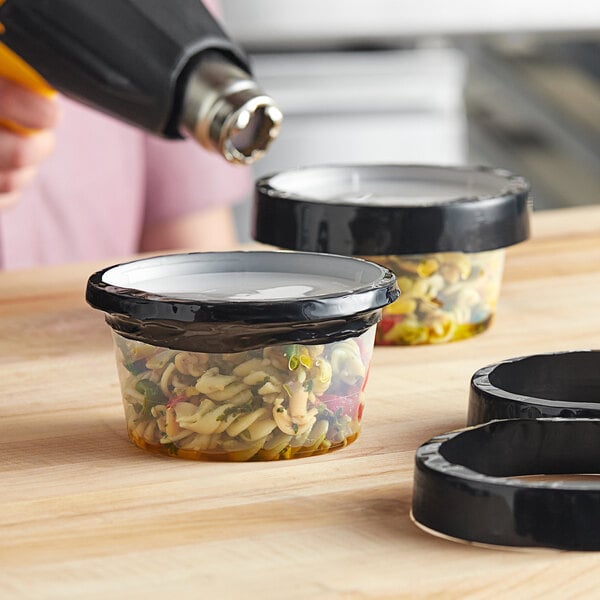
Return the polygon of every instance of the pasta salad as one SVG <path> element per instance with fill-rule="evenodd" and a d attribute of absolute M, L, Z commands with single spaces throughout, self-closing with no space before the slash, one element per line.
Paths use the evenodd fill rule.
<path fill-rule="evenodd" d="M 396 273 L 398 285 L 402 292 L 400 298 L 383 309 L 383 318 L 378 327 L 376 343 L 382 345 L 413 345 L 443 343 L 469 338 L 484 331 L 490 326 L 499 298 L 505 253 L 503 248 L 486 252 L 472 253 L 451 252 L 404 256 L 391 256 L 364 257 L 369 260 L 376 261 Z"/>
<path fill-rule="evenodd" d="M 287 344 L 234 353 L 206 353 L 174 350 L 130 340 L 113 331 L 129 439 L 142 448 L 183 458 L 240 461 L 286 459 L 325 453 L 347 445 L 358 437 L 363 410 L 363 398 L 375 334 L 375 325 L 359 336 L 327 344 Z"/>

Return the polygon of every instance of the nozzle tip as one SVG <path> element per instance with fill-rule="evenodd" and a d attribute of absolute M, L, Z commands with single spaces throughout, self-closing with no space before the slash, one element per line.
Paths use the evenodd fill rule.
<path fill-rule="evenodd" d="M 221 130 L 221 150 L 226 159 L 232 162 L 244 164 L 251 164 L 263 156 L 272 142 L 279 134 L 283 117 L 281 112 L 269 97 L 265 96 L 254 97 L 232 114 Z"/>
<path fill-rule="evenodd" d="M 198 63 L 187 79 L 180 124 L 183 130 L 194 137 L 206 148 L 219 153 L 232 163 L 251 164 L 263 156 L 274 139 L 278 136 L 283 118 L 281 112 L 272 99 L 261 90 L 250 74 L 227 61 L 219 54 L 212 53 Z"/>

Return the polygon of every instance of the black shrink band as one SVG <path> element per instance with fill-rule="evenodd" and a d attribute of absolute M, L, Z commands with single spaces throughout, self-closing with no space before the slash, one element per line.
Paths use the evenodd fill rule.
<path fill-rule="evenodd" d="M 412 513 L 417 524 L 444 535 L 463 540 L 485 544 L 526 547 L 545 547 L 569 550 L 600 550 L 600 480 L 568 478 L 566 474 L 600 474 L 600 419 L 556 419 L 500 420 L 434 437 L 417 449 L 414 479 Z M 518 479 L 522 476 L 536 474 L 563 475 L 561 480 Z"/>
<path fill-rule="evenodd" d="M 467 425 L 474 425 L 500 419 L 553 417 L 574 418 L 600 418 L 600 350 L 578 350 L 525 356 L 510 359 L 479 369 L 471 378 Z"/>

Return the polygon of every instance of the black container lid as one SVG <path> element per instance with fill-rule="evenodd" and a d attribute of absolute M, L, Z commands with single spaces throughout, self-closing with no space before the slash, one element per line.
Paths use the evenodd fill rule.
<path fill-rule="evenodd" d="M 427 529 L 454 538 L 487 544 L 579 550 L 600 550 L 600 482 L 590 477 L 583 480 L 568 476 L 600 473 L 600 419 L 556 419 L 517 419 L 492 421 L 486 424 L 437 436 L 422 445 L 417 451 L 415 461 L 412 514 L 416 522 Z M 527 475 L 553 475 L 550 479 L 526 478 Z"/>
<path fill-rule="evenodd" d="M 256 181 L 253 223 L 254 240 L 281 248 L 351 255 L 413 254 L 448 251 L 477 252 L 507 247 L 529 238 L 529 184 L 525 179 L 503 170 L 480 167 L 455 167 L 387 164 L 383 165 L 335 165 L 298 168 L 263 177 Z"/>
<path fill-rule="evenodd" d="M 272 345 L 297 342 L 326 343 L 358 335 L 380 320 L 381 308 L 394 301 L 399 295 L 395 277 L 389 270 L 370 262 L 349 257 L 297 252 L 216 252 L 168 255 L 139 260 L 109 267 L 90 276 L 87 286 L 86 299 L 91 306 L 107 313 L 106 320 L 113 329 L 128 338 L 175 349 L 209 352 L 235 352 Z"/>
<path fill-rule="evenodd" d="M 497 419 L 555 417 L 600 418 L 600 350 L 579 350 L 517 357 L 484 367 L 475 372 L 471 379 L 468 416 L 468 425 L 474 425 Z"/>

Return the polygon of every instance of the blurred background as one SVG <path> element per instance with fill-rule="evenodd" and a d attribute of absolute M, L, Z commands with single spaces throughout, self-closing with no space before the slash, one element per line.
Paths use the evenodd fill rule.
<path fill-rule="evenodd" d="M 395 162 L 449 164 L 482 164 L 511 169 L 532 181 L 535 210 L 598 203 L 600 196 L 600 3 L 590 0 L 551 1 L 526 0 L 483 3 L 472 0 L 368 0 L 251 0 L 221 0 L 227 30 L 250 54 L 257 79 L 282 108 L 285 118 L 281 134 L 266 157 L 253 167 L 255 177 L 287 168 L 312 164 L 362 162 Z M 251 198 L 236 211 L 241 240 L 249 241 L 249 226 Z"/>

